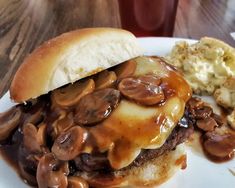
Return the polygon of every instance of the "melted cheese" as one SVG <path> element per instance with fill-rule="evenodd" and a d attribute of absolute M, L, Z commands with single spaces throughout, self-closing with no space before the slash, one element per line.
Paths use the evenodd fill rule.
<path fill-rule="evenodd" d="M 161 62 L 157 63 L 156 64 L 156 60 L 157 59 L 143 56 L 135 59 L 136 63 L 137 61 L 137 66 L 134 74 L 135 76 L 146 75 L 144 74 L 152 73 L 158 75 L 159 77 L 163 77 L 167 75 L 169 71 L 164 64 L 160 63 Z"/>
<path fill-rule="evenodd" d="M 103 152 L 108 151 L 108 158 L 112 167 L 115 169 L 120 169 L 127 166 L 132 163 L 139 154 L 142 149 L 156 149 L 162 146 L 183 115 L 186 101 L 188 100 L 191 95 L 191 89 L 181 75 L 170 68 L 158 60 L 154 59 L 142 58 L 137 60 L 137 67 L 135 75 L 141 75 L 153 73 L 161 77 L 163 86 L 166 86 L 166 89 L 172 91 L 173 94 L 166 96 L 166 100 L 163 104 L 154 106 L 143 106 L 127 100 L 122 100 L 117 108 L 112 113 L 109 118 L 108 118 L 99 125 L 90 128 L 90 132 L 95 140 L 98 147 L 99 151 Z"/>

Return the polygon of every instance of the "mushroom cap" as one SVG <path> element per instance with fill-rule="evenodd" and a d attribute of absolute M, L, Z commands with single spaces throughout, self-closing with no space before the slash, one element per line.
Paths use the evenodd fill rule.
<path fill-rule="evenodd" d="M 59 136 L 57 138 L 54 143 L 52 147 L 52 151 L 58 159 L 63 160 L 65 161 L 74 159 L 75 157 L 81 153 L 83 146 L 84 143 L 87 138 L 87 131 L 83 128 L 79 126 L 73 126 L 73 127 L 68 130 L 69 131 L 64 132 Z"/>
<path fill-rule="evenodd" d="M 0 141 L 2 141 L 8 138 L 14 130 L 15 130 L 19 123 L 19 121 L 21 117 L 22 113 L 19 107 L 13 107 L 6 112 L 0 113 Z"/>
<path fill-rule="evenodd" d="M 117 90 L 111 88 L 107 88 L 105 89 L 99 90 L 92 93 L 83 97 L 80 101 L 76 107 L 76 109 L 75 122 L 79 124 L 85 125 L 94 124 L 100 122 L 109 116 L 113 109 L 117 107 L 120 100 L 120 92 Z"/>
<path fill-rule="evenodd" d="M 128 98 L 144 105 L 152 105 L 157 104 L 165 100 L 164 92 L 159 85 L 161 84 L 161 79 L 157 77 L 154 75 L 145 75 L 134 78 L 136 77 L 131 77 L 125 78 L 121 80 L 118 86 L 118 88 L 123 95 Z"/>
<path fill-rule="evenodd" d="M 56 187 L 60 187 L 62 188 L 67 187 L 68 183 L 67 178 L 67 176 L 69 172 L 68 163 L 66 162 L 60 161 L 57 159 L 55 157 L 52 153 L 46 153 L 39 161 L 39 163 L 37 168 L 37 172 L 36 176 L 39 188 Z"/>
<path fill-rule="evenodd" d="M 95 83 L 93 79 L 90 79 L 86 80 L 74 83 L 75 84 L 70 84 L 64 87 L 57 89 L 56 90 L 52 92 L 52 96 L 55 101 L 59 106 L 64 107 L 69 107 L 74 105 L 84 96 L 94 91 L 95 87 Z"/>

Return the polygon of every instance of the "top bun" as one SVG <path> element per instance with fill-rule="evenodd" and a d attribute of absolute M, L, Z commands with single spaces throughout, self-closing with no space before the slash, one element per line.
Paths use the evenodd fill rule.
<path fill-rule="evenodd" d="M 121 63 L 129 59 L 142 55 L 142 49 L 138 46 L 136 38 L 133 34 L 125 30 L 110 28 L 88 28 L 73 31 L 63 34 L 42 44 L 42 45 L 33 51 L 24 61 L 17 71 L 10 86 L 10 91 L 11 99 L 20 103 L 39 96 L 69 83 L 72 83 L 78 80 L 96 73 Z"/>

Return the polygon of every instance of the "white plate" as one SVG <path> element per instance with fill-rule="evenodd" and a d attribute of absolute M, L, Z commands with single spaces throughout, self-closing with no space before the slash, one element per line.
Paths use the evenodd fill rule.
<path fill-rule="evenodd" d="M 206 188 L 210 187 L 217 188 L 235 188 L 235 176 L 229 171 L 231 170 L 235 171 L 235 159 L 225 163 L 215 163 L 208 161 L 202 153 L 200 147 L 195 148 L 193 147 L 187 147 L 187 151 L 188 165 L 186 169 L 179 172 L 172 178 L 167 182 L 160 187 L 163 188 Z M 148 38 L 139 38 L 139 41 L 142 47 L 147 51 L 144 52 L 148 55 L 158 55 L 163 56 L 169 52 L 177 40 L 178 41 L 183 39 L 169 38 L 158 38 L 150 37 Z M 15 171 L 11 168 L 0 158 L 0 188 L 23 188 L 27 187 L 18 176 Z M 0 111 L 4 111 L 13 105 L 9 98 L 8 92 L 5 96 L 0 99 Z M 186 40 L 191 43 L 196 42 L 193 40 Z"/>

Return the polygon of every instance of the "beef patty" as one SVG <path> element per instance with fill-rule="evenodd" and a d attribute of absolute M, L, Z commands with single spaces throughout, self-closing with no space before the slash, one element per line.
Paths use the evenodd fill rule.
<path fill-rule="evenodd" d="M 143 149 L 136 159 L 128 166 L 123 169 L 126 169 L 135 166 L 140 166 L 147 161 L 155 158 L 159 156 L 176 148 L 176 146 L 185 141 L 193 132 L 193 127 L 192 123 L 188 121 L 186 117 L 183 117 L 178 124 L 173 130 L 171 134 L 167 139 L 166 141 L 160 148 L 156 149 Z M 107 153 L 100 153 L 96 154 L 82 154 L 78 157 L 72 162 L 71 163 L 71 168 L 75 168 L 74 171 L 84 171 L 89 172 L 96 171 L 109 172 L 113 170 L 111 167 L 107 158 Z"/>

